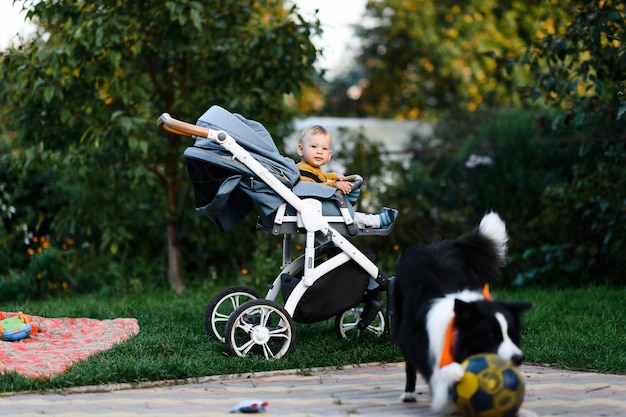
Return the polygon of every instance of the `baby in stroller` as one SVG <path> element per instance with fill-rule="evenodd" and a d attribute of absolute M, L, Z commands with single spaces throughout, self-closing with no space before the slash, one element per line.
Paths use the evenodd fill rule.
<path fill-rule="evenodd" d="M 184 155 L 194 191 L 197 211 L 213 220 L 223 232 L 232 229 L 253 209 L 259 214 L 257 228 L 283 237 L 283 252 L 281 269 L 263 297 L 256 290 L 241 286 L 226 288 L 212 298 L 205 312 L 205 326 L 209 336 L 226 343 L 228 352 L 239 357 L 255 352 L 268 358 L 280 358 L 292 350 L 295 339 L 294 321 L 307 324 L 335 317 L 335 330 L 340 337 L 346 337 L 350 331 L 369 331 L 379 335 L 387 331 L 387 317 L 382 296 L 387 291 L 387 305 L 393 280 L 377 267 L 374 255 L 360 250 L 346 238 L 364 235 L 389 235 L 398 215 L 394 210 L 393 222 L 385 228 L 357 228 L 354 219 L 354 211 L 340 190 L 329 186 L 300 180 L 300 172 L 292 159 L 282 156 L 278 151 L 269 133 L 260 123 L 230 112 L 218 106 L 213 106 L 200 117 L 195 125 L 174 119 L 164 112 L 156 124 L 170 133 L 195 137 L 195 144 L 185 150 Z M 300 256 L 292 256 L 292 237 L 297 234 L 305 236 L 304 251 Z M 276 302 L 282 294 L 284 307 Z"/>
<path fill-rule="evenodd" d="M 320 168 L 330 161 L 332 154 L 332 136 L 323 126 L 315 125 L 302 130 L 297 150 L 298 155 L 303 159 L 296 165 L 300 172 L 300 180 L 319 183 L 335 187 L 343 192 L 350 203 L 355 204 L 360 192 L 361 177 L 355 175 L 350 178 L 335 172 L 325 172 Z M 354 220 L 360 229 L 370 228 L 385 228 L 392 224 L 395 216 L 394 210 L 385 207 L 379 214 L 367 214 L 359 212 L 354 212 Z"/>

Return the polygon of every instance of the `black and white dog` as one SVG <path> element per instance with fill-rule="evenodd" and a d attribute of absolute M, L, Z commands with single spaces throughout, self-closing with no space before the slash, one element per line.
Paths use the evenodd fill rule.
<path fill-rule="evenodd" d="M 492 212 L 484 216 L 476 230 L 459 238 L 426 245 L 416 245 L 406 250 L 397 265 L 392 291 L 393 300 L 392 337 L 401 349 L 406 363 L 406 388 L 400 399 L 406 402 L 415 402 L 416 372 L 421 374 L 429 384 L 432 397 L 431 409 L 440 414 L 454 411 L 454 405 L 449 399 L 449 389 L 462 378 L 464 371 L 460 363 L 470 355 L 481 353 L 495 353 L 519 366 L 524 359 L 519 344 L 522 313 L 532 306 L 529 302 L 501 302 L 491 300 L 487 286 L 500 278 L 500 269 L 505 263 L 508 237 L 505 224 L 496 213 Z"/>

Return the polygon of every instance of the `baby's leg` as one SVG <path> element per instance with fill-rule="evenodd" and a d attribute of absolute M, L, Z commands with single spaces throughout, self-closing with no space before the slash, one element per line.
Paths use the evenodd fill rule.
<path fill-rule="evenodd" d="M 355 212 L 354 216 L 354 220 L 357 225 L 359 229 L 372 228 L 381 228 L 380 215 L 378 214 L 367 214 L 360 212 Z"/>

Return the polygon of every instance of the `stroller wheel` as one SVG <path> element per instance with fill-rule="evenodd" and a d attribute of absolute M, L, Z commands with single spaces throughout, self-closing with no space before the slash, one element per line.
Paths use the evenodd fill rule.
<path fill-rule="evenodd" d="M 281 358 L 292 350 L 295 340 L 295 329 L 293 320 L 283 307 L 272 301 L 264 299 L 247 301 L 231 314 L 226 327 L 225 341 L 230 354 L 243 357 L 251 353 L 260 354 L 267 359 Z"/>
<path fill-rule="evenodd" d="M 209 336 L 223 342 L 225 341 L 225 336 L 226 325 L 231 314 L 244 303 L 251 300 L 263 298 L 258 292 L 246 287 L 239 286 L 225 289 L 213 297 L 208 306 L 205 313 L 205 327 Z"/>
<path fill-rule="evenodd" d="M 357 306 L 343 312 L 342 314 L 335 317 L 335 329 L 336 333 L 339 338 L 347 339 L 353 337 L 357 337 L 363 331 L 371 333 L 378 337 L 385 333 L 386 325 L 385 314 L 380 310 L 369 325 L 363 329 L 359 328 L 359 324 L 363 310 L 363 306 Z"/>

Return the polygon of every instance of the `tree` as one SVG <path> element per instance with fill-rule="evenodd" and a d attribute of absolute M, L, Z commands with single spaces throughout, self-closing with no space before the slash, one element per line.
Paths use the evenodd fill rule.
<path fill-rule="evenodd" d="M 181 159 L 184 142 L 171 134 L 164 139 L 156 132 L 155 121 L 161 111 L 191 121 L 214 102 L 233 111 L 254 116 L 280 138 L 285 134 L 291 115 L 283 100 L 284 94 L 297 94 L 302 87 L 312 83 L 317 52 L 309 38 L 319 31 L 319 22 L 307 22 L 298 15 L 295 8 L 285 9 L 283 1 L 263 2 L 232 0 L 195 1 L 139 0 L 135 2 L 62 0 L 52 2 L 32 0 L 24 3 L 27 16 L 39 26 L 35 40 L 4 53 L 0 73 L 4 81 L 0 90 L 0 121 L 5 132 L 15 132 L 13 169 L 20 172 L 26 165 L 47 172 L 56 179 L 47 185 L 67 200 L 64 207 L 42 207 L 55 234 L 80 235 L 85 245 L 89 244 L 101 253 L 122 257 L 152 257 L 160 252 L 163 226 L 166 230 L 169 283 L 174 292 L 184 292 L 179 241 L 181 221 L 180 200 L 187 197 L 188 188 L 182 186 Z"/>
<path fill-rule="evenodd" d="M 522 259 L 533 267 L 520 277 L 521 282 L 532 280 L 550 282 L 557 285 L 564 282 L 595 283 L 622 285 L 626 282 L 626 265 L 623 254 L 626 247 L 626 219 L 624 215 L 626 208 L 625 180 L 626 176 L 625 123 L 626 100 L 623 95 L 626 76 L 626 4 L 622 1 L 601 0 L 597 1 L 571 0 L 568 19 L 562 27 L 534 43 L 521 62 L 527 64 L 535 82 L 520 90 L 533 100 L 541 98 L 559 113 L 551 125 L 555 129 L 569 128 L 584 133 L 579 152 L 584 157 L 573 167 L 570 181 L 552 184 L 542 195 L 541 212 L 530 225 L 533 232 L 544 238 L 545 244 L 527 249 Z M 598 160 L 589 156 L 594 152 L 603 156 Z"/>
<path fill-rule="evenodd" d="M 462 225 L 468 215 L 495 205 L 512 221 L 508 224 L 521 253 L 512 253 L 521 272 L 516 283 L 537 282 L 554 285 L 598 283 L 624 285 L 624 252 L 626 232 L 624 182 L 626 177 L 624 119 L 626 112 L 625 80 L 626 76 L 626 4 L 622 1 L 600 0 L 536 1 L 431 1 L 387 0 L 368 2 L 365 24 L 358 29 L 363 43 L 357 67 L 330 85 L 327 111 L 334 114 L 439 119 L 435 137 L 446 146 L 425 151 L 419 142 L 413 144 L 414 156 L 384 198 L 395 200 L 398 207 L 410 207 L 399 217 L 399 225 L 412 223 L 413 241 L 452 236 L 463 231 Z M 463 163 L 476 151 L 490 162 L 470 168 Z"/>
<path fill-rule="evenodd" d="M 329 87 L 328 112 L 337 114 L 399 118 L 437 118 L 446 113 L 470 112 L 521 104 L 513 92 L 520 81 L 528 80 L 527 72 L 515 65 L 515 58 L 521 56 L 540 30 L 536 23 L 549 22 L 548 26 L 558 23 L 567 12 L 566 6 L 557 8 L 539 0 L 523 2 L 510 0 L 438 1 L 387 0 L 368 2 L 364 24 L 356 28 L 362 43 L 356 68 L 334 81 Z"/>
<path fill-rule="evenodd" d="M 533 99 L 543 98 L 549 105 L 564 112 L 562 116 L 555 120 L 555 125 L 565 120 L 578 127 L 591 120 L 600 121 L 600 126 L 613 125 L 612 121 L 621 118 L 626 110 L 622 91 L 626 77 L 626 60 L 624 56 L 626 41 L 626 6 L 624 2 L 607 0 L 595 1 L 571 0 L 569 8 L 569 17 L 563 21 L 561 26 L 553 28 L 532 43 L 523 57 L 519 61 L 527 65 L 533 77 L 534 83 L 519 89 L 527 96 Z"/>

